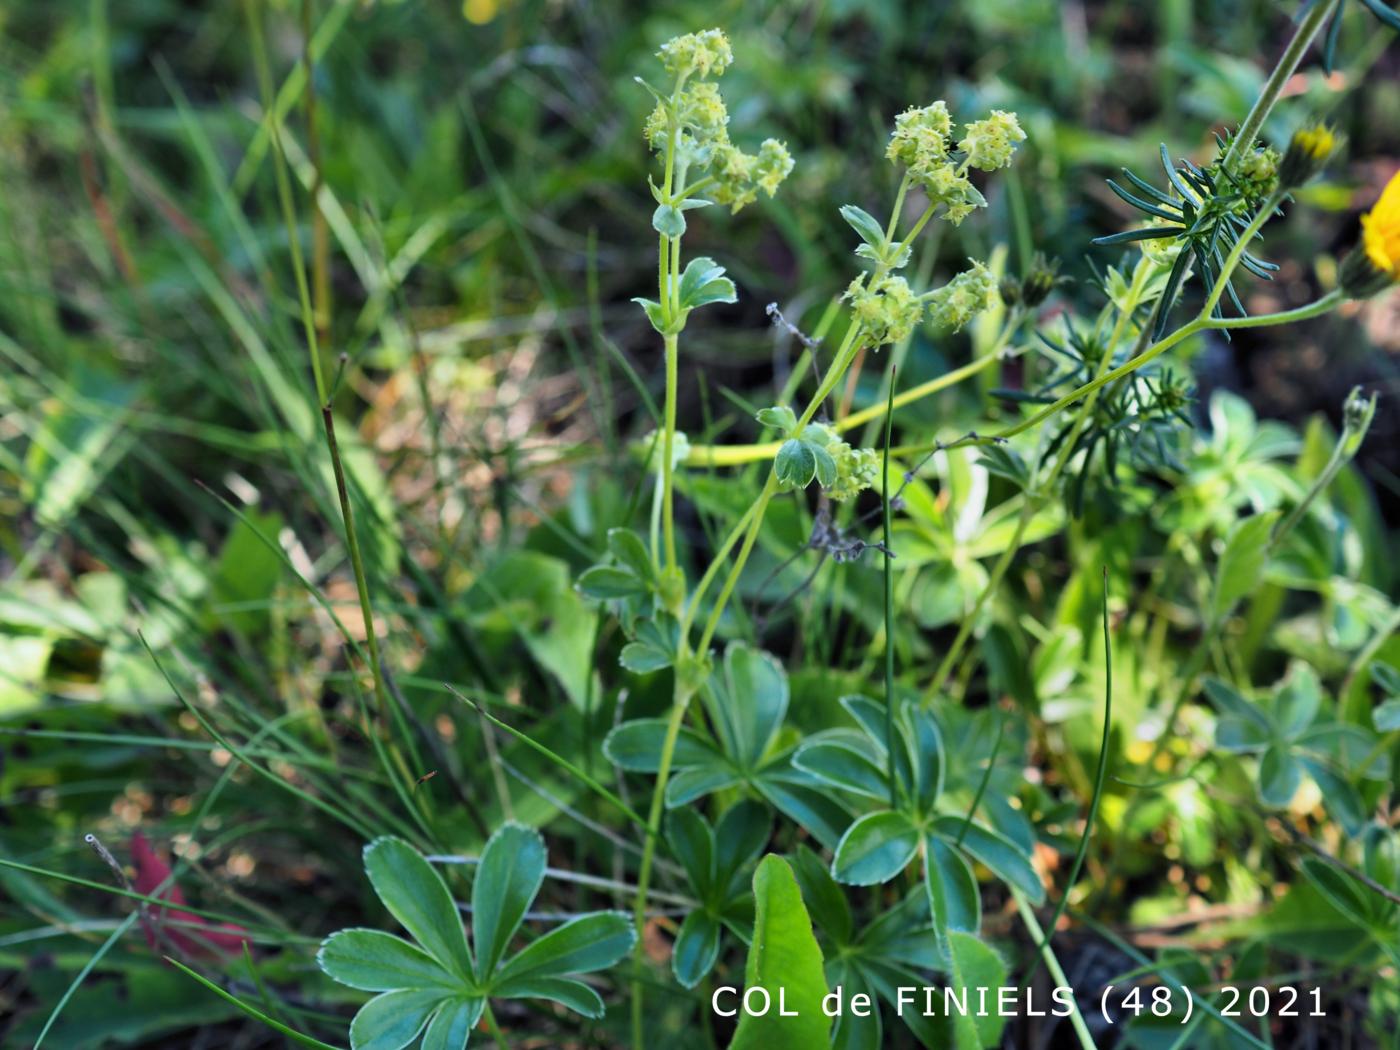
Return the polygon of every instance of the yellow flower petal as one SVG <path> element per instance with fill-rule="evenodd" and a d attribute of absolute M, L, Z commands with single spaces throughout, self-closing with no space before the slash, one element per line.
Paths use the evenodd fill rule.
<path fill-rule="evenodd" d="M 1363 247 L 1368 258 L 1378 271 L 1390 275 L 1393 280 L 1400 281 L 1400 170 L 1391 177 L 1374 208 L 1361 218 L 1363 233 Z"/>

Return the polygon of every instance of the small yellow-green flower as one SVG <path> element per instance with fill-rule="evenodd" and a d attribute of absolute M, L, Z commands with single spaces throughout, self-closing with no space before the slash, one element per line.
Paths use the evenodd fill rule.
<path fill-rule="evenodd" d="M 971 268 L 959 274 L 943 287 L 928 294 L 930 321 L 937 327 L 952 331 L 960 330 L 978 314 L 992 305 L 997 295 L 996 280 L 986 266 L 973 259 Z"/>
<path fill-rule="evenodd" d="M 1341 289 L 1352 298 L 1367 298 L 1400 282 L 1400 170 L 1391 177 L 1374 207 L 1361 217 L 1362 233 L 1361 243 L 1343 261 L 1340 276 Z"/>
<path fill-rule="evenodd" d="M 965 125 L 966 136 L 956 147 L 966 156 L 956 161 L 951 142 L 953 122 L 946 103 L 940 100 L 927 106 L 908 109 L 897 116 L 886 152 L 887 159 L 907 167 L 909 177 L 926 191 L 932 204 L 944 206 L 944 216 L 956 225 L 986 202 L 965 174 L 970 166 L 989 171 L 1009 165 L 1017 143 L 1027 138 L 1013 113 L 995 110 L 987 118 Z"/>
<path fill-rule="evenodd" d="M 840 503 L 853 498 L 862 491 L 873 486 L 877 478 L 879 461 L 876 451 L 872 449 L 857 449 L 838 439 L 827 446 L 836 464 L 836 477 L 834 482 L 826 491 L 830 499 Z"/>
<path fill-rule="evenodd" d="M 710 169 L 717 185 L 712 195 L 717 203 L 729 205 L 734 213 L 755 200 L 759 191 L 765 192 L 771 197 L 793 169 L 794 162 L 785 145 L 780 141 L 770 138 L 763 142 L 757 155 L 748 154 L 724 140 L 715 143 Z"/>
<path fill-rule="evenodd" d="M 924 107 L 910 108 L 897 116 L 886 154 L 889 160 L 900 163 L 912 169 L 930 166 L 946 160 L 948 138 L 951 132 L 952 122 L 946 103 L 940 100 Z"/>
<path fill-rule="evenodd" d="M 992 171 L 1009 165 L 1017 144 L 1027 138 L 1019 123 L 1015 113 L 994 109 L 987 118 L 965 125 L 966 134 L 957 147 L 966 154 L 968 165 L 985 171 Z"/>
<path fill-rule="evenodd" d="M 1280 183 L 1286 188 L 1294 188 L 1302 185 L 1319 172 L 1340 147 L 1342 140 L 1340 134 L 1328 125 L 1320 123 L 1305 127 L 1295 132 L 1291 138 L 1279 167 Z"/>
<path fill-rule="evenodd" d="M 734 60 L 729 40 L 719 28 L 705 31 L 679 36 L 663 44 L 658 54 L 667 72 L 678 77 L 694 75 L 702 79 L 721 75 Z"/>
<path fill-rule="evenodd" d="M 718 139 L 727 140 L 728 111 L 716 84 L 702 81 L 691 85 L 682 94 L 679 107 L 680 121 L 691 130 L 701 142 Z"/>
<path fill-rule="evenodd" d="M 850 283 L 844 296 L 851 304 L 854 321 L 863 329 L 868 345 L 875 347 L 900 341 L 909 336 L 922 317 L 923 306 L 904 278 L 899 276 L 886 276 L 867 284 L 867 274 L 861 274 Z"/>

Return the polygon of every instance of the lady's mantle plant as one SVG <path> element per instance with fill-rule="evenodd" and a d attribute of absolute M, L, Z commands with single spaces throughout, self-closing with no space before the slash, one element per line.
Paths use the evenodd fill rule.
<path fill-rule="evenodd" d="M 605 1009 L 597 992 L 577 977 L 610 966 L 627 953 L 636 937 L 631 922 L 620 913 L 596 912 L 574 918 L 509 956 L 507 950 L 542 885 L 547 861 L 543 839 L 535 830 L 510 822 L 491 835 L 480 858 L 472 890 L 472 942 L 469 946 L 457 907 L 442 877 L 413 846 L 398 838 L 381 837 L 364 848 L 365 870 L 379 899 L 411 937 L 411 941 L 383 931 L 359 928 L 340 931 L 325 939 L 316 958 L 322 970 L 339 983 L 378 994 L 361 1008 L 350 1025 L 352 1050 L 400 1050 L 420 1039 L 423 1050 L 462 1050 L 483 1012 L 495 1032 L 489 999 L 549 999 L 588 1017 L 601 1017 Z"/>

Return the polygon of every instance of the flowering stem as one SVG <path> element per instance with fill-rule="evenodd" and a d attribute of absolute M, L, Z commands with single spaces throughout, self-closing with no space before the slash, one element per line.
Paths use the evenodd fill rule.
<path fill-rule="evenodd" d="M 1230 279 L 1240 260 L 1248 249 L 1250 243 L 1273 214 L 1285 195 L 1284 191 L 1277 189 L 1258 210 L 1248 225 L 1241 233 L 1227 256 L 1200 312 L 1200 317 L 1204 319 L 1210 318 L 1229 284 Z"/>
<path fill-rule="evenodd" d="M 661 454 L 663 535 L 664 553 L 664 564 L 667 569 L 673 569 L 677 564 L 677 556 L 674 526 L 673 484 L 674 466 L 674 440 L 675 436 L 678 392 L 678 337 L 676 333 L 669 333 L 664 336 L 665 370 L 665 418 Z"/>
<path fill-rule="evenodd" d="M 1221 166 L 1230 171 L 1254 143 L 1266 119 L 1279 98 L 1286 83 L 1292 76 L 1311 43 L 1337 6 L 1339 0 L 1317 0 L 1311 6 L 1300 22 L 1293 37 L 1271 73 L 1262 90 L 1231 143 Z"/>
<path fill-rule="evenodd" d="M 1345 297 L 1339 289 L 1335 289 L 1312 303 L 1286 311 L 1274 313 L 1225 319 L 1214 319 L 1209 326 L 1216 329 L 1244 329 L 1280 325 L 1313 318 L 1330 311 L 1342 303 Z"/>

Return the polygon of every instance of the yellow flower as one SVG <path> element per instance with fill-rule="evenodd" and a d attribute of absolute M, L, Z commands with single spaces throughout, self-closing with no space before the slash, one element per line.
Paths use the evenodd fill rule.
<path fill-rule="evenodd" d="M 1366 255 L 1376 270 L 1389 275 L 1391 281 L 1400 281 L 1400 170 L 1392 177 L 1375 205 L 1368 214 L 1362 216 L 1363 244 Z"/>
<path fill-rule="evenodd" d="M 1320 123 L 1301 128 L 1292 135 L 1279 166 L 1280 181 L 1286 190 L 1301 186 L 1319 172 L 1344 143 L 1342 137 L 1333 127 Z"/>
<path fill-rule="evenodd" d="M 1400 282 L 1400 170 L 1391 177 L 1374 207 L 1361 218 L 1362 234 L 1360 243 L 1343 259 L 1339 274 L 1339 284 L 1342 292 L 1352 299 L 1369 298 Z"/>

